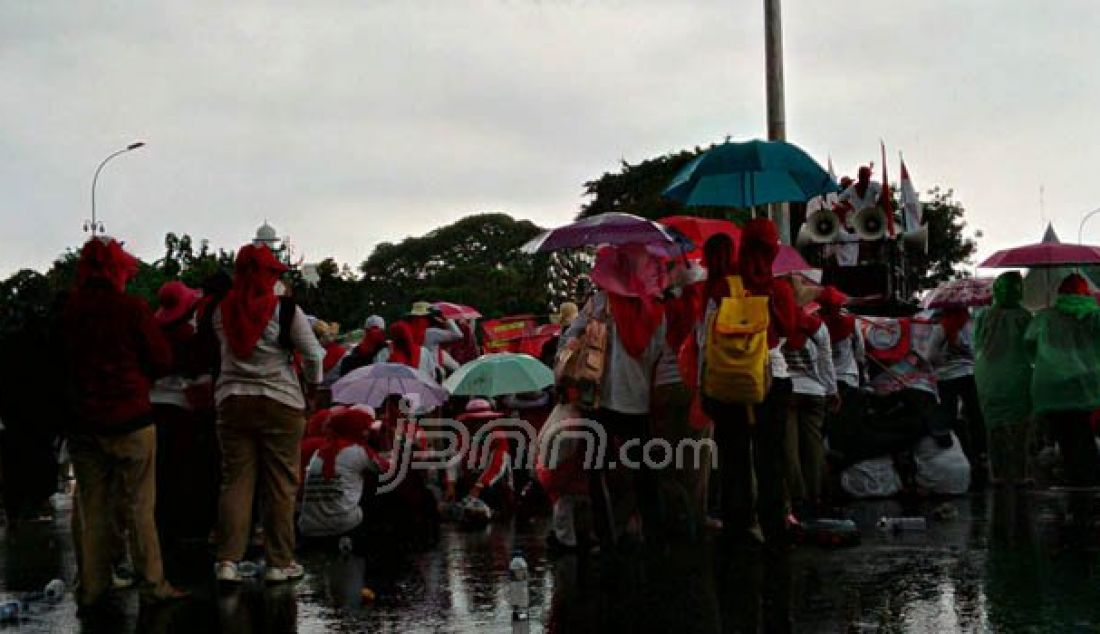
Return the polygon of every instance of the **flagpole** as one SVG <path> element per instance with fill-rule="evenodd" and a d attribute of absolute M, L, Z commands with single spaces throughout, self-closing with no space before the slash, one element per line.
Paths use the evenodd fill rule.
<path fill-rule="evenodd" d="M 902 216 L 904 233 L 911 230 L 909 223 L 909 214 L 904 201 L 901 203 L 902 209 Z M 899 170 L 904 170 L 904 160 L 902 151 L 899 150 Z M 899 183 L 902 189 L 902 195 L 904 195 L 905 187 L 903 179 L 899 179 Z"/>

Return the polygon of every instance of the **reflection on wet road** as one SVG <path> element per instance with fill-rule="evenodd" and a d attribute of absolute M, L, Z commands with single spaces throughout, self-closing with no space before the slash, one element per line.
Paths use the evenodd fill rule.
<path fill-rule="evenodd" d="M 590 558 L 550 557 L 543 544 L 544 525 L 498 526 L 471 534 L 447 527 L 438 549 L 401 561 L 379 561 L 319 552 L 301 554 L 308 576 L 296 586 L 269 587 L 253 581 L 233 590 L 221 591 L 210 580 L 211 561 L 202 551 L 171 558 L 169 574 L 195 591 L 193 600 L 174 606 L 140 611 L 135 593 L 120 593 L 116 614 L 80 623 L 70 599 L 59 605 L 30 601 L 20 624 L 21 631 L 322 632 L 514 632 L 507 592 L 508 565 L 514 546 L 525 550 L 531 581 L 530 623 L 522 624 L 532 632 L 637 631 L 667 632 L 774 631 L 994 631 L 1100 631 L 1100 582 L 1097 565 L 1096 493 L 1036 491 L 968 497 L 948 502 L 958 513 L 958 518 L 931 522 L 927 531 L 896 534 L 879 532 L 874 525 L 878 517 L 928 513 L 937 503 L 921 503 L 905 508 L 895 501 L 859 503 L 844 510 L 858 523 L 864 537 L 858 547 L 829 550 L 806 544 L 790 554 L 774 554 L 741 547 L 724 553 L 716 544 L 679 544 L 656 554 L 640 548 Z M 64 519 L 7 534 L 2 552 L 3 591 L 8 597 L 39 590 L 53 577 L 72 578 L 74 564 Z M 361 593 L 368 586 L 377 599 L 364 605 Z"/>

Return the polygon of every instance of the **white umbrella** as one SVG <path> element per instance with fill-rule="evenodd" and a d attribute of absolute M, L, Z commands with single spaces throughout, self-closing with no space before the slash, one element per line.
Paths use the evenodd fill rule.
<path fill-rule="evenodd" d="M 420 406 L 430 408 L 441 406 L 448 398 L 447 392 L 440 386 L 424 378 L 412 367 L 399 363 L 377 363 L 356 369 L 343 377 L 332 386 L 332 400 L 337 403 L 352 404 L 365 404 L 376 408 L 381 406 L 388 396 L 414 397 Z"/>

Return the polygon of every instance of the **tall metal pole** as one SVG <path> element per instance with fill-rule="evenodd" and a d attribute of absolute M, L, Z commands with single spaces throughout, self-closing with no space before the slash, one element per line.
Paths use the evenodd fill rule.
<path fill-rule="evenodd" d="M 91 211 L 90 232 L 94 238 L 102 228 L 97 218 L 96 211 L 96 187 L 99 175 L 106 164 L 112 159 L 120 155 L 144 146 L 146 142 L 140 141 L 131 144 L 110 154 L 101 161 L 94 172 L 91 188 Z M 89 230 L 89 223 L 85 222 L 85 231 Z"/>
<path fill-rule="evenodd" d="M 764 0 L 766 85 L 766 104 L 768 140 L 786 140 L 786 129 L 781 12 L 781 0 Z M 791 244 L 789 206 L 785 203 L 773 204 L 770 211 L 772 218 L 776 223 L 783 243 Z"/>

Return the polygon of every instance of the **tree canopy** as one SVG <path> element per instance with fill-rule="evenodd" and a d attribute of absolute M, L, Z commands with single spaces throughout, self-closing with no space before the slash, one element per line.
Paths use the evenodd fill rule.
<path fill-rule="evenodd" d="M 533 257 L 520 252 L 518 248 L 542 230 L 529 221 L 518 221 L 501 212 L 468 216 L 450 225 L 432 231 L 421 237 L 410 237 L 399 243 L 380 243 L 360 268 L 364 293 L 362 310 L 393 318 L 407 310 L 412 302 L 443 300 L 472 305 L 487 315 L 498 316 L 511 313 L 533 312 L 544 313 L 547 309 L 546 257 Z"/>

